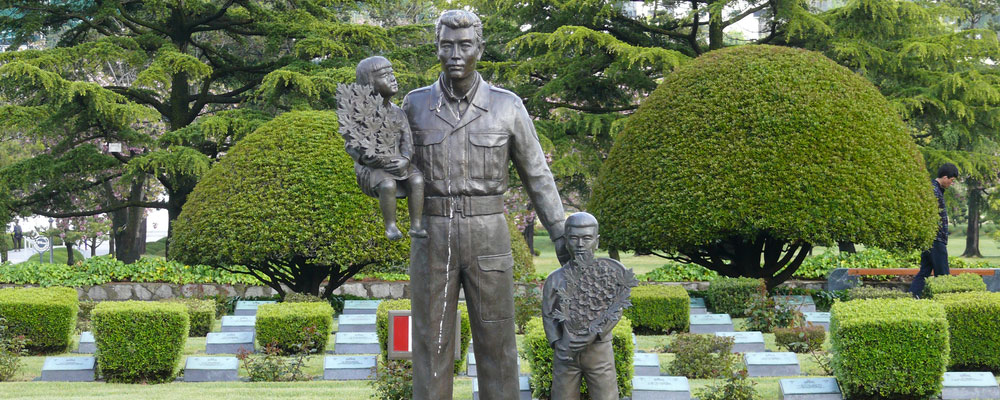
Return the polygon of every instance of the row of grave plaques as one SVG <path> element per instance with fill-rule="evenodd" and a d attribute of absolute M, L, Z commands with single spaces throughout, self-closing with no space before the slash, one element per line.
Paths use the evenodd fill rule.
<path fill-rule="evenodd" d="M 811 296 L 801 295 L 793 295 L 789 296 L 774 296 L 773 298 L 776 303 L 782 303 L 790 305 L 799 311 L 805 313 L 812 312 L 816 312 L 816 306 L 814 301 Z M 706 304 L 704 298 L 690 298 L 690 315 L 703 314 L 707 314 Z"/>

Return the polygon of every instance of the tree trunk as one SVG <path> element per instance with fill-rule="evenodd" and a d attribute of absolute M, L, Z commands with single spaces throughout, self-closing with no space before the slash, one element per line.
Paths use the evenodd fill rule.
<path fill-rule="evenodd" d="M 67 265 L 71 266 L 73 265 L 75 260 L 74 261 L 73 243 L 69 242 L 65 242 L 65 244 L 67 252 Z"/>
<path fill-rule="evenodd" d="M 169 249 L 174 221 L 176 221 L 182 211 L 182 207 L 186 202 L 188 197 L 193 191 L 198 181 L 192 179 L 184 179 L 184 181 L 172 186 L 174 190 L 168 190 L 167 208 L 168 216 L 167 237 L 164 256 L 169 259 L 170 253 Z"/>
<path fill-rule="evenodd" d="M 116 242 L 115 251 L 116 258 L 126 264 L 131 264 L 139 260 L 141 248 L 140 241 L 144 239 L 140 234 L 141 230 L 140 228 L 141 224 L 145 219 L 143 218 L 144 208 L 140 207 L 130 207 L 112 212 L 113 237 Z M 146 177 L 141 177 L 132 182 L 128 199 L 133 199 L 142 200 L 145 181 Z"/>
<path fill-rule="evenodd" d="M 609 251 L 609 257 L 617 261 L 621 261 L 620 256 L 618 249 L 614 248 L 610 248 Z"/>
<path fill-rule="evenodd" d="M 721 49 L 724 45 L 724 29 L 721 9 L 717 12 L 710 12 L 709 33 L 709 49 L 712 50 Z"/>
<path fill-rule="evenodd" d="M 970 179 L 968 181 L 968 218 L 966 242 L 966 247 L 961 257 L 976 257 L 983 258 L 979 248 L 979 237 L 980 219 L 982 200 L 982 189 L 977 181 Z"/>
<path fill-rule="evenodd" d="M 848 241 L 840 241 L 842 242 L 838 242 L 838 248 L 841 253 L 852 253 L 850 254 L 856 253 L 855 243 Z"/>

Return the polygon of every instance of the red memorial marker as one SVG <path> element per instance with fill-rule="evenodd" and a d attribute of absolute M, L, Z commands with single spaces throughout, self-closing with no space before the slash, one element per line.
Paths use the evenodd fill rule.
<path fill-rule="evenodd" d="M 387 347 L 388 353 L 388 358 L 395 360 L 412 358 L 412 334 L 413 330 L 410 310 L 388 310 L 388 343 Z M 456 341 L 455 352 L 456 360 L 460 359 L 461 354 L 459 342 L 461 337 L 460 333 L 461 317 L 459 313 L 455 334 Z"/>

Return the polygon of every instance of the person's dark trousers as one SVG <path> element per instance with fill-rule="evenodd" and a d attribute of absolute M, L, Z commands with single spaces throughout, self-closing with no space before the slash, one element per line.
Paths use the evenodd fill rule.
<path fill-rule="evenodd" d="M 948 275 L 950 271 L 948 263 L 948 259 L 946 243 L 935 240 L 933 243 L 932 248 L 926 251 L 922 252 L 920 269 L 910 286 L 910 292 L 917 296 L 921 295 L 925 286 L 925 280 L 933 271 L 934 276 Z"/>

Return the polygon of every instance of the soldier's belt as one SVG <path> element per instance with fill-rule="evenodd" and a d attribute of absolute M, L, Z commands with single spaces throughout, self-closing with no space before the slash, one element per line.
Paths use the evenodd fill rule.
<path fill-rule="evenodd" d="M 503 198 L 500 194 L 495 196 L 464 196 L 442 197 L 426 197 L 424 203 L 424 211 L 425 215 L 438 216 L 444 216 L 461 215 L 466 216 L 489 215 L 503 213 L 504 209 Z"/>

